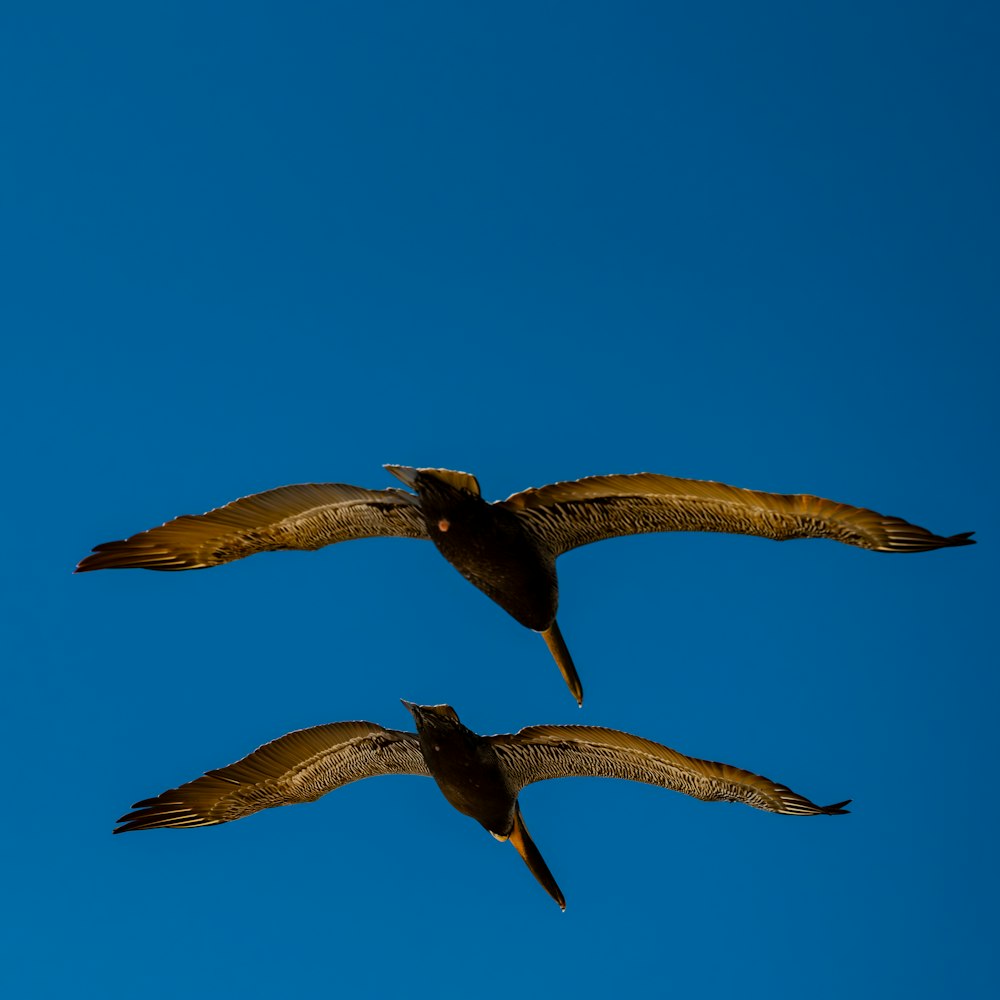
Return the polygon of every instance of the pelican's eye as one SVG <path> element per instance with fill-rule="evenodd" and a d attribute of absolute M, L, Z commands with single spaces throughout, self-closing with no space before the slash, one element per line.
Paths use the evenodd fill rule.
<path fill-rule="evenodd" d="M 438 522 L 438 528 L 442 533 L 448 531 L 450 527 L 450 523 L 448 519 L 442 517 Z"/>

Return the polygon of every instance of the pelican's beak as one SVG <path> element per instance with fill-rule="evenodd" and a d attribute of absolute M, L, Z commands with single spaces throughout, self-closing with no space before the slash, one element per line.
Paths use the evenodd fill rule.
<path fill-rule="evenodd" d="M 558 905 L 563 912 L 566 908 L 565 898 L 536 846 L 530 837 L 521 817 L 519 805 L 515 805 L 514 825 L 508 839 L 539 883 Z"/>

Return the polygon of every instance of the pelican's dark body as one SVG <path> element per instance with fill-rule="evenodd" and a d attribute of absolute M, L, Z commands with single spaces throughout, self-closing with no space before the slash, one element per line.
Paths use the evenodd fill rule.
<path fill-rule="evenodd" d="M 518 803 L 519 786 L 512 783 L 509 770 L 504 769 L 492 739 L 475 733 L 461 723 L 455 710 L 447 705 L 421 706 L 402 701 L 416 722 L 417 735 L 424 762 L 445 798 L 458 811 L 476 820 L 499 841 L 509 840 L 536 879 L 564 911 L 566 906 L 565 897 L 524 824 Z"/>
<path fill-rule="evenodd" d="M 543 632 L 552 626 L 557 612 L 558 592 L 555 560 L 546 557 L 534 539 L 530 538 L 519 516 L 500 505 L 483 500 L 473 477 L 468 476 L 469 483 L 445 477 L 444 470 L 413 470 L 415 474 L 400 477 L 417 492 L 429 536 L 442 555 L 468 580 L 528 629 Z"/>
<path fill-rule="evenodd" d="M 427 534 L 444 557 L 468 580 L 512 616 L 518 623 L 541 634 L 572 694 L 582 707 L 583 688 L 572 658 L 557 624 L 558 584 L 554 554 L 531 536 L 524 520 L 513 510 L 500 503 L 488 503 L 482 499 L 477 479 L 470 474 L 445 470 L 386 466 L 392 473 L 416 491 Z"/>
<path fill-rule="evenodd" d="M 503 838 L 509 837 L 514 825 L 516 793 L 508 784 L 493 746 L 484 738 L 461 724 L 456 713 L 448 705 L 420 706 L 404 702 L 414 719 L 422 753 L 433 778 L 449 803 L 460 812 L 476 820 L 490 833 Z"/>

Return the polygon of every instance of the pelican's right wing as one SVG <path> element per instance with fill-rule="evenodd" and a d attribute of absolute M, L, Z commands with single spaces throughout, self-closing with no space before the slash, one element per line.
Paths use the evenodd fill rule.
<path fill-rule="evenodd" d="M 784 495 L 745 489 L 716 482 L 687 479 L 649 473 L 623 475 L 595 476 L 574 481 L 560 482 L 516 493 L 500 504 L 517 515 L 528 532 L 554 557 L 574 548 L 600 540 L 626 535 L 674 531 L 703 531 L 753 535 L 779 540 L 799 538 L 826 538 L 876 551 L 915 552 L 974 543 L 969 532 L 943 537 L 904 520 L 859 507 L 805 494 Z"/>
<path fill-rule="evenodd" d="M 187 828 L 225 823 L 271 807 L 313 801 L 341 786 L 365 778 L 393 774 L 430 775 L 415 734 L 391 730 L 370 722 L 352 721 L 317 726 L 289 733 L 258 748 L 243 759 L 152 798 L 135 803 L 131 812 L 121 818 L 114 833 L 163 827 Z"/>
<path fill-rule="evenodd" d="M 620 731 L 596 727 L 570 725 L 528 727 L 514 734 L 489 737 L 511 785 L 518 791 L 528 784 L 547 779 L 576 776 L 621 778 L 675 790 L 702 800 L 741 802 L 766 811 L 797 815 L 836 814 L 848 811 L 843 808 L 850 800 L 820 807 L 782 785 L 763 777 L 730 765 L 689 757 L 663 745 Z"/>
<path fill-rule="evenodd" d="M 157 570 L 183 570 L 209 567 L 265 551 L 296 549 L 312 550 L 341 541 L 381 536 L 429 539 L 417 498 L 399 489 L 369 490 L 345 484 L 326 483 L 290 485 L 247 496 L 201 515 L 184 515 L 124 540 L 102 543 L 77 566 L 76 572 L 120 568 L 141 568 Z"/>

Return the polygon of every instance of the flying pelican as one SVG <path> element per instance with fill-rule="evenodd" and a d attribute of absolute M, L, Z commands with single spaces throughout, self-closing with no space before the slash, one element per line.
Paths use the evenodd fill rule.
<path fill-rule="evenodd" d="M 481 736 L 465 727 L 449 705 L 422 706 L 403 701 L 416 723 L 417 734 L 390 729 L 365 721 L 332 723 L 292 732 L 258 748 L 243 759 L 133 806 L 134 811 L 122 817 L 114 833 L 165 827 L 185 828 L 225 823 L 271 807 L 312 801 L 352 781 L 391 773 L 432 776 L 447 800 L 460 812 L 476 820 L 499 841 L 509 840 L 543 888 L 565 911 L 565 899 L 524 824 L 517 799 L 522 788 L 536 781 L 572 776 L 621 778 L 675 790 L 705 801 L 743 802 L 757 809 L 789 815 L 832 815 L 845 813 L 849 800 L 821 807 L 782 785 L 734 766 L 689 757 L 660 744 L 616 730 L 578 725 L 529 727 L 512 734 Z"/>
<path fill-rule="evenodd" d="M 201 515 L 185 515 L 121 541 L 101 543 L 77 567 L 77 572 L 105 569 L 183 570 L 210 567 L 265 551 L 288 549 L 314 550 L 337 542 L 381 535 L 432 540 L 444 557 L 464 576 L 523 625 L 542 634 L 573 696 L 582 704 L 582 685 L 557 623 L 558 589 L 555 559 L 575 547 L 617 536 L 664 531 L 707 531 L 754 535 L 775 539 L 826 538 L 878 552 L 915 552 L 973 543 L 970 532 L 943 537 L 895 517 L 805 494 L 787 495 L 758 492 L 717 483 L 646 473 L 589 477 L 525 490 L 493 504 L 482 499 L 477 479 L 466 472 L 391 466 L 385 467 L 413 490 L 370 490 L 343 484 L 295 484 L 247 496 Z"/>

